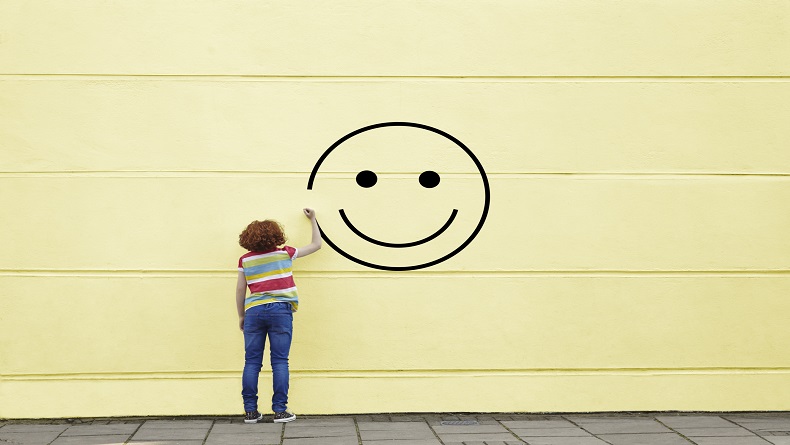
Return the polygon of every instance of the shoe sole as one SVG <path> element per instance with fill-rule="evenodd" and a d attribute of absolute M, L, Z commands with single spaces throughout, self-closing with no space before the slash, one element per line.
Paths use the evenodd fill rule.
<path fill-rule="evenodd" d="M 245 419 L 244 422 L 244 423 L 249 424 L 254 424 L 261 420 L 262 420 L 263 416 L 260 417 L 256 419 L 250 420 Z"/>
<path fill-rule="evenodd" d="M 296 420 L 296 416 L 294 415 L 295 416 L 283 419 L 278 419 L 274 420 L 274 423 L 285 423 L 290 422 Z"/>

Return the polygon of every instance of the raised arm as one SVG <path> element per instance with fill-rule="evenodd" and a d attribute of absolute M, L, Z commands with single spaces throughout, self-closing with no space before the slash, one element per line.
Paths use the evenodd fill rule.
<path fill-rule="evenodd" d="M 319 229 L 317 224 L 314 210 L 309 208 L 302 209 L 306 217 L 310 219 L 312 227 L 312 239 L 311 243 L 305 246 L 297 248 L 298 254 L 297 258 L 304 257 L 313 253 L 320 249 L 322 245 L 322 241 Z"/>

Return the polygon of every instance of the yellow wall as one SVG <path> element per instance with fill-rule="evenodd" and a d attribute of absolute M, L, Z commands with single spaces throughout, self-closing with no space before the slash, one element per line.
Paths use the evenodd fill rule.
<path fill-rule="evenodd" d="M 233 294 L 239 233 L 251 219 L 279 218 L 296 246 L 309 242 L 309 226 L 299 209 L 316 207 L 322 225 L 338 230 L 337 209 L 353 200 L 360 223 L 382 238 L 405 239 L 430 232 L 447 213 L 431 213 L 432 200 L 408 198 L 425 160 L 453 187 L 431 197 L 480 199 L 480 181 L 468 164 L 440 154 L 411 155 L 396 141 L 385 142 L 386 153 L 367 152 L 331 163 L 319 189 L 305 189 L 313 164 L 331 144 L 349 131 L 382 121 L 412 121 L 439 128 L 462 140 L 484 164 L 491 186 L 491 211 L 480 235 L 460 254 L 432 268 L 405 272 L 378 271 L 352 263 L 328 247 L 295 264 L 301 304 L 295 319 L 290 407 L 298 413 L 437 411 L 783 410 L 790 409 L 790 234 L 790 3 L 778 0 L 620 1 L 222 1 L 161 2 L 22 0 L 0 3 L 0 418 L 240 413 L 241 334 L 237 328 Z M 360 194 L 353 176 L 370 164 L 380 173 L 379 199 Z M 266 409 L 270 378 L 263 373 L 261 408 Z"/>

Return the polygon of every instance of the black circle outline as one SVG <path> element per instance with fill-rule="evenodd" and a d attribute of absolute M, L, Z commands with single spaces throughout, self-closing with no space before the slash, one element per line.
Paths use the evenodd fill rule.
<path fill-rule="evenodd" d="M 421 264 L 410 266 L 389 266 L 372 263 L 357 258 L 338 247 L 325 233 L 316 219 L 321 237 L 336 251 L 346 258 L 361 265 L 381 270 L 400 271 L 417 270 L 438 264 L 454 256 L 469 245 L 481 230 L 487 216 L 490 205 L 490 186 L 484 168 L 473 152 L 458 139 L 443 131 L 427 125 L 409 122 L 384 122 L 367 126 L 353 131 L 344 136 L 334 143 L 323 153 L 314 166 L 308 180 L 307 189 L 312 190 L 314 180 L 320 166 L 330 153 L 345 141 L 358 134 L 378 128 L 398 126 L 417 128 L 433 132 L 448 139 L 462 149 L 472 159 L 479 171 L 484 184 L 485 202 L 481 218 L 471 235 L 458 247 L 448 254 L 438 259 Z"/>

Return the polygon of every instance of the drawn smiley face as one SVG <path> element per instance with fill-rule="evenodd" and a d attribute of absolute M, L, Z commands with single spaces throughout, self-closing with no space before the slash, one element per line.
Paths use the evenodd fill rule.
<path fill-rule="evenodd" d="M 467 189 L 471 185 L 479 191 L 473 193 L 461 192 L 446 185 L 453 180 L 453 173 L 441 173 L 441 166 L 425 169 L 414 178 L 414 174 L 401 175 L 410 186 L 407 190 L 398 190 L 398 194 L 407 193 L 420 195 L 389 205 L 398 209 L 389 216 L 400 220 L 411 214 L 411 221 L 396 221 L 389 224 L 372 223 L 381 209 L 366 209 L 359 199 L 348 198 L 348 204 L 337 207 L 337 215 L 331 214 L 325 218 L 339 219 L 331 224 L 319 225 L 322 238 L 335 250 L 347 259 L 371 268 L 394 271 L 416 270 L 436 265 L 454 256 L 470 244 L 480 231 L 487 217 L 490 201 L 490 187 L 483 167 L 472 151 L 456 138 L 441 130 L 423 124 L 407 122 L 384 122 L 360 128 L 342 137 L 325 151 L 315 164 L 308 180 L 307 189 L 313 190 L 316 177 L 325 161 L 339 146 L 352 152 L 361 146 L 380 150 L 373 154 L 367 153 L 367 157 L 392 153 L 379 149 L 401 143 L 419 154 L 426 151 L 420 144 L 442 151 L 428 162 L 435 163 L 452 156 L 463 158 L 464 171 L 476 170 L 475 174 L 454 175 L 467 178 Z M 386 236 L 369 234 L 370 229 L 392 228 L 398 226 L 410 226 L 409 222 L 420 227 L 430 226 L 422 234 L 398 243 Z M 358 169 L 353 184 L 357 189 L 374 191 L 381 187 L 375 187 L 390 179 L 385 177 L 388 173 L 379 170 L 379 174 L 369 169 Z M 416 181 L 422 191 L 433 191 L 445 188 L 444 195 L 416 210 L 402 207 L 419 207 L 418 203 L 430 201 L 431 197 L 419 192 L 412 186 Z M 373 213 L 362 225 L 354 223 L 347 213 L 347 205 L 354 207 L 352 217 L 359 218 L 362 213 Z M 340 178 L 346 187 L 351 180 L 347 176 Z M 449 199 L 447 193 L 461 196 Z M 368 248 L 360 248 L 359 244 L 366 244 Z M 451 179 L 443 181 L 443 175 Z M 417 225 L 413 215 L 420 221 Z M 385 201 L 388 195 L 378 201 Z M 385 165 L 393 164 L 384 160 Z"/>

